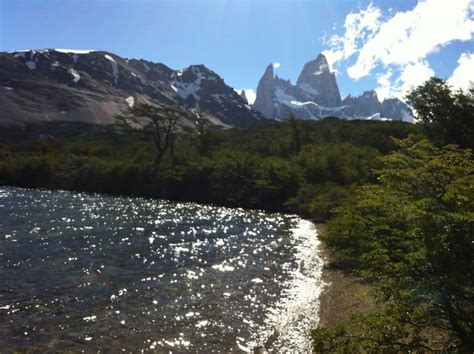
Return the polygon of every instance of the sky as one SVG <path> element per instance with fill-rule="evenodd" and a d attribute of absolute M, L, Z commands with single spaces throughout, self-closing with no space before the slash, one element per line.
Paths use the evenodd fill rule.
<path fill-rule="evenodd" d="M 420 84 L 432 76 L 442 77 L 454 86 L 466 89 L 474 80 L 474 1 L 470 0 L 356 0 L 112 0 L 0 0 L 0 51 L 52 48 L 85 49 L 105 50 L 127 58 L 140 58 L 165 64 L 176 70 L 194 64 L 204 64 L 222 77 L 228 85 L 237 89 L 255 90 L 267 65 L 274 62 L 275 74 L 294 83 L 305 63 L 313 59 L 321 52 L 326 55 L 337 79 L 342 96 L 361 94 L 364 90 L 376 89 L 379 97 L 403 97 L 410 88 Z"/>

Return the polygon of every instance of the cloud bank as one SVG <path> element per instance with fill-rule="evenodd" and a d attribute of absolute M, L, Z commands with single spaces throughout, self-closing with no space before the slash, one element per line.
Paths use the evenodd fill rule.
<path fill-rule="evenodd" d="M 356 80 L 372 74 L 377 70 L 378 94 L 381 98 L 392 96 L 402 98 L 410 88 L 422 83 L 435 73 L 427 61 L 428 56 L 454 41 L 467 41 L 472 40 L 474 32 L 474 3 L 470 0 L 454 0 L 450 1 L 436 0 L 425 0 L 419 2 L 412 10 L 396 13 L 392 16 L 384 16 L 380 9 L 371 4 L 367 8 L 347 15 L 344 24 L 344 32 L 341 36 L 333 35 L 327 42 L 329 49 L 324 52 L 328 59 L 334 66 L 338 66 L 350 58 L 356 61 L 346 69 L 348 76 Z M 458 62 L 459 66 L 452 75 L 456 77 L 450 81 L 454 84 L 467 84 L 460 79 L 467 73 L 469 62 L 472 69 L 472 54 L 468 53 L 460 57 Z"/>
<path fill-rule="evenodd" d="M 466 91 L 474 87 L 474 53 L 462 53 L 458 60 L 458 65 L 451 76 L 448 80 L 448 83 L 453 86 L 460 88 Z"/>

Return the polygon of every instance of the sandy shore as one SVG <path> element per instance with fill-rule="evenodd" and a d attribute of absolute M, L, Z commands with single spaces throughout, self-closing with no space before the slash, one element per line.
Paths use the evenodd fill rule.
<path fill-rule="evenodd" d="M 321 254 L 325 264 L 323 270 L 323 281 L 328 284 L 322 293 L 320 299 L 320 327 L 331 327 L 350 317 L 353 314 L 359 312 L 367 312 L 373 310 L 375 306 L 374 302 L 368 297 L 369 286 L 365 284 L 362 280 L 354 275 L 349 267 L 341 261 L 336 254 L 322 243 L 321 246 Z M 317 224 L 316 226 L 320 235 L 326 232 L 326 224 Z"/>

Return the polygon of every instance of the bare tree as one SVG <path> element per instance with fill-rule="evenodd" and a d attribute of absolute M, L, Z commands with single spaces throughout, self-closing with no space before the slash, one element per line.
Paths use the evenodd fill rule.
<path fill-rule="evenodd" d="M 122 114 L 115 115 L 115 118 L 118 125 L 126 128 L 139 129 L 144 136 L 153 143 L 155 155 L 155 167 L 158 174 L 162 161 L 165 154 L 172 146 L 174 135 L 177 129 L 179 118 L 187 114 L 183 111 L 164 104 L 154 105 L 144 103 L 135 105 Z"/>

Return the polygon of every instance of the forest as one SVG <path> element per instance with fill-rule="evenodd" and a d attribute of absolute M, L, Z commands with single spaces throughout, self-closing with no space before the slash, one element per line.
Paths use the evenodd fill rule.
<path fill-rule="evenodd" d="M 474 252 L 474 163 L 472 153 L 474 142 L 474 94 L 455 91 L 440 79 L 432 78 L 423 85 L 412 90 L 406 98 L 418 114 L 419 123 L 413 124 L 395 121 L 345 121 L 330 117 L 317 121 L 302 120 L 291 116 L 281 122 L 263 120 L 251 128 L 218 130 L 197 117 L 196 129 L 178 128 L 170 118 L 177 112 L 140 105 L 117 118 L 119 125 L 78 135 L 49 134 L 21 139 L 0 138 L 0 184 L 31 188 L 48 188 L 208 203 L 225 206 L 251 208 L 297 214 L 317 222 L 327 222 L 328 231 L 323 240 L 329 247 L 337 251 L 354 272 L 372 286 L 374 299 L 379 305 L 375 312 L 356 315 L 334 328 L 317 328 L 311 334 L 316 352 L 386 351 L 451 351 L 472 352 L 474 348 L 474 269 L 472 260 Z M 131 129 L 130 121 L 148 118 L 141 129 Z"/>

